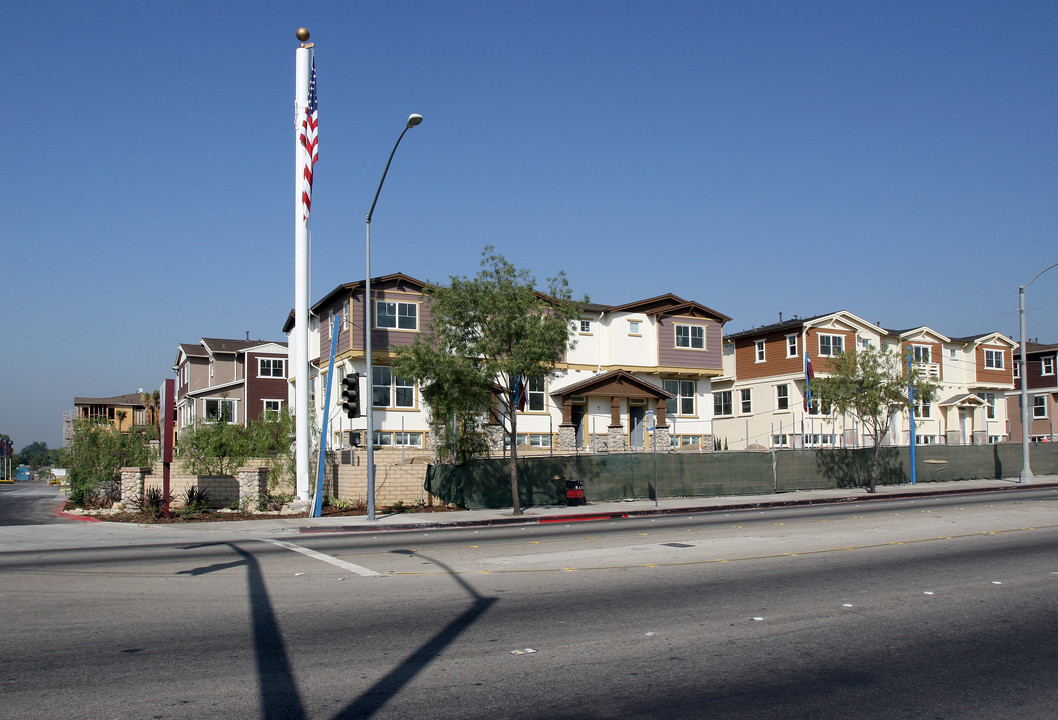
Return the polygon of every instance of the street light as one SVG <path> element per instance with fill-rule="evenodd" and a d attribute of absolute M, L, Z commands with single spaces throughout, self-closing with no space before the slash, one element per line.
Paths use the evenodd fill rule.
<path fill-rule="evenodd" d="M 1033 479 L 1030 463 L 1029 438 L 1029 417 L 1027 385 L 1028 374 L 1026 356 L 1025 290 L 1036 278 L 1054 267 L 1058 267 L 1058 263 L 1055 263 L 1036 274 L 1029 282 L 1019 288 L 1020 349 L 1021 365 L 1020 379 L 1021 391 L 1022 443 L 1023 466 L 1020 477 L 1020 483 L 1031 483 Z"/>
<path fill-rule="evenodd" d="M 367 471 L 367 520 L 375 520 L 375 471 L 373 457 L 373 380 L 371 335 L 373 325 L 371 295 L 371 219 L 393 158 L 400 143 L 407 131 L 422 122 L 423 118 L 421 114 L 411 114 L 404 129 L 394 145 L 386 165 L 366 218 L 365 302 L 365 320 L 366 396 L 366 427 L 365 436 Z"/>

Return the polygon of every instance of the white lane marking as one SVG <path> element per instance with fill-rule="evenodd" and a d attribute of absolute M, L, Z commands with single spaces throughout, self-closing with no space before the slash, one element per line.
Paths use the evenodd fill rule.
<path fill-rule="evenodd" d="M 345 569 L 358 575 L 368 577 L 379 576 L 380 573 L 358 565 L 344 561 L 317 551 L 287 542 L 271 539 L 261 539 L 265 542 L 297 552 L 329 564 Z"/>

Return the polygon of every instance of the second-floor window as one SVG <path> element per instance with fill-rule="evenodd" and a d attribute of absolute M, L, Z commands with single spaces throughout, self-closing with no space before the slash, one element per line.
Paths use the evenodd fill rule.
<path fill-rule="evenodd" d="M 235 421 L 235 411 L 236 405 L 235 400 L 227 399 L 207 399 L 205 402 L 205 419 L 212 421 L 220 421 L 228 423 Z"/>
<path fill-rule="evenodd" d="M 749 414 L 752 412 L 751 393 L 751 389 L 740 389 L 740 412 L 743 414 Z"/>
<path fill-rule="evenodd" d="M 414 331 L 418 329 L 418 305 L 414 303 L 386 301 L 376 301 L 376 317 L 375 324 L 377 328 L 389 328 Z"/>
<path fill-rule="evenodd" d="M 580 333 L 591 333 L 591 321 L 587 320 L 580 320 Z"/>
<path fill-rule="evenodd" d="M 1053 356 L 1041 357 L 1041 375 L 1055 375 L 1055 357 Z"/>
<path fill-rule="evenodd" d="M 930 402 L 917 397 L 915 400 L 915 416 L 918 418 L 931 418 L 931 406 Z"/>
<path fill-rule="evenodd" d="M 929 364 L 931 361 L 931 348 L 928 346 L 915 345 L 911 346 L 913 357 L 913 362 L 917 364 Z"/>
<path fill-rule="evenodd" d="M 819 334 L 819 352 L 820 356 L 828 357 L 838 355 L 844 352 L 844 337 L 840 335 Z"/>
<path fill-rule="evenodd" d="M 526 384 L 526 392 L 527 396 L 526 409 L 531 412 L 543 412 L 546 408 L 546 379 L 542 376 L 538 376 L 529 378 Z"/>
<path fill-rule="evenodd" d="M 1047 418 L 1046 396 L 1040 395 L 1033 396 L 1032 414 L 1033 418 Z"/>
<path fill-rule="evenodd" d="M 258 377 L 273 377 L 282 378 L 286 376 L 285 369 L 286 360 L 281 358 L 258 358 Z"/>
<path fill-rule="evenodd" d="M 714 393 L 714 415 L 718 416 L 733 415 L 732 396 L 732 391 L 722 391 Z"/>
<path fill-rule="evenodd" d="M 664 389 L 676 397 L 666 400 L 666 410 L 668 414 L 689 416 L 695 414 L 695 405 L 696 385 L 694 381 L 682 380 L 674 380 L 666 379 L 664 383 Z"/>
<path fill-rule="evenodd" d="M 977 396 L 986 402 L 986 415 L 987 419 L 995 419 L 995 404 L 996 398 L 995 393 L 978 392 Z"/>
<path fill-rule="evenodd" d="M 704 349 L 704 327 L 691 325 L 681 325 L 677 324 L 675 327 L 675 341 L 676 347 L 683 348 L 700 349 Z"/>
<path fill-rule="evenodd" d="M 372 401 L 374 407 L 415 408 L 415 398 L 414 385 L 411 381 L 405 380 L 393 374 L 390 367 L 382 366 L 373 366 L 372 371 L 373 378 L 372 387 Z"/>
<path fill-rule="evenodd" d="M 759 340 L 755 342 L 755 353 L 756 363 L 765 362 L 766 358 L 765 340 Z"/>
<path fill-rule="evenodd" d="M 786 336 L 786 358 L 797 357 L 798 353 L 798 338 L 796 334 L 791 334 Z"/>
<path fill-rule="evenodd" d="M 984 351 L 985 363 L 985 367 L 991 369 L 1003 369 L 1004 365 L 1003 352 L 1002 350 L 991 350 L 987 349 Z"/>
<path fill-rule="evenodd" d="M 789 384 L 781 384 L 776 386 L 776 408 L 779 410 L 787 410 L 789 407 Z"/>

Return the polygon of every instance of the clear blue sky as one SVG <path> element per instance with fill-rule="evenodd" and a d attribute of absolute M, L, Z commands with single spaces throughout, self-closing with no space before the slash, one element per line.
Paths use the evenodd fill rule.
<path fill-rule="evenodd" d="M 77 396 L 105 396 L 156 388 L 170 374 L 178 343 L 213 337 L 277 339 L 293 302 L 294 30 L 307 26 L 317 47 L 320 140 L 313 208 L 313 303 L 340 283 L 363 278 L 364 217 L 392 145 L 412 111 L 426 117 L 402 142 L 372 221 L 373 275 L 401 272 L 429 281 L 474 274 L 486 243 L 542 280 L 564 269 L 576 294 L 613 305 L 670 292 L 730 315 L 729 333 L 790 317 L 846 309 L 892 329 L 928 325 L 951 337 L 996 330 L 1018 337 L 1017 289 L 1058 257 L 1058 2 L 756 2 L 748 1 L 348 2 L 38 2 L 5 5 L 8 38 L 0 52 L 5 78 L 2 276 L 3 350 L 0 356 L 0 432 L 11 434 L 17 450 L 35 440 L 61 445 L 61 414 Z M 1058 267 L 1028 288 L 1028 336 L 1058 342 Z"/>

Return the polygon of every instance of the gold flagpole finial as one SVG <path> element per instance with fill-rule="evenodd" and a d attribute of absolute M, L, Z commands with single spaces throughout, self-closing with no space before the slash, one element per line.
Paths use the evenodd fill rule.
<path fill-rule="evenodd" d="M 309 39 L 310 35 L 308 29 L 304 27 L 297 28 L 296 35 L 298 40 L 304 43 Z"/>

